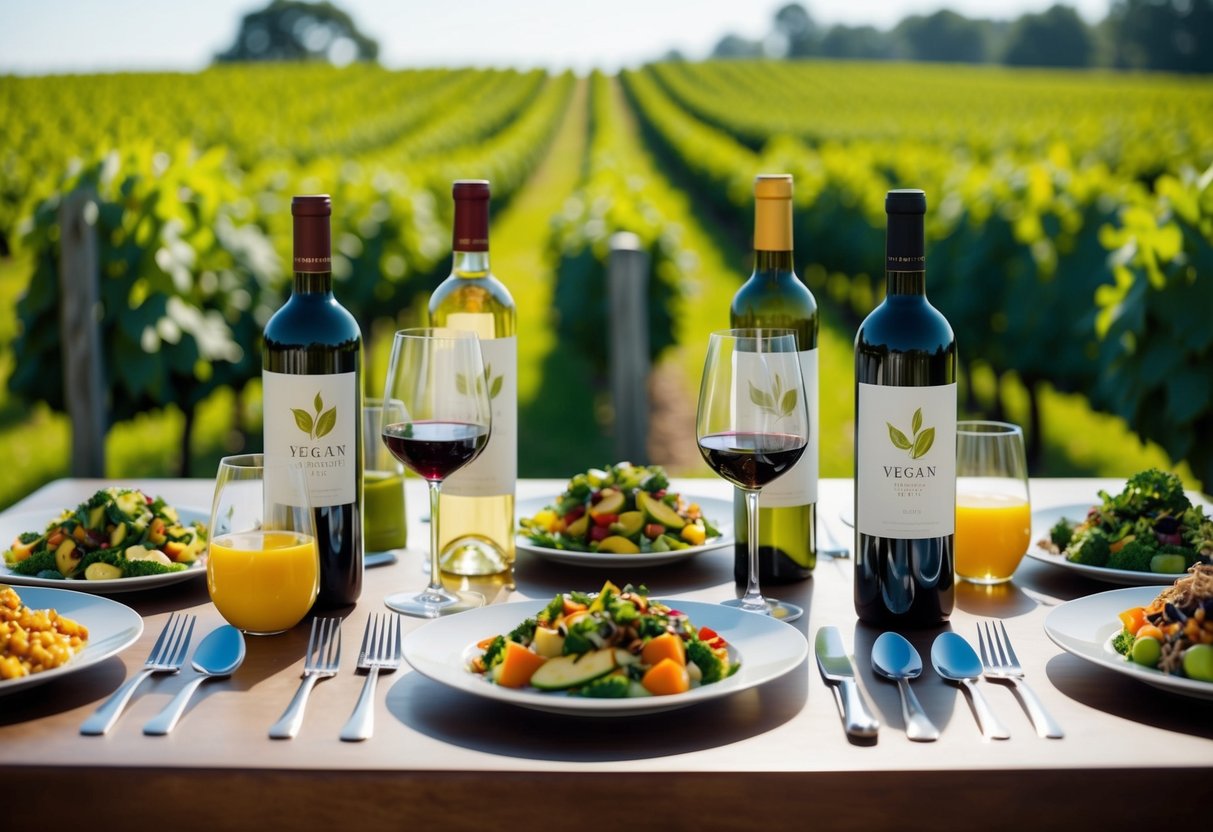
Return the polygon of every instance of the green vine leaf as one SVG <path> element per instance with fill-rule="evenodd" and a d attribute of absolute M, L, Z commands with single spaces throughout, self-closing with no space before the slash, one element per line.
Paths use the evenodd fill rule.
<path fill-rule="evenodd" d="M 314 407 L 315 411 L 318 415 L 322 412 L 323 408 L 323 400 L 320 393 L 318 392 L 315 397 L 314 402 Z"/>
<path fill-rule="evenodd" d="M 796 408 L 798 398 L 796 389 L 790 389 L 784 393 L 780 406 L 780 416 L 789 416 Z"/>
<path fill-rule="evenodd" d="M 920 430 L 921 430 L 923 418 L 922 409 L 918 408 L 914 413 L 912 419 L 911 431 L 916 437 Z"/>
<path fill-rule="evenodd" d="M 504 376 L 497 376 L 492 382 L 489 395 L 490 399 L 495 399 L 499 394 L 503 386 Z"/>
<path fill-rule="evenodd" d="M 896 428 L 891 423 L 887 423 L 890 439 L 893 445 L 897 448 L 903 450 L 911 450 L 912 444 L 905 434 Z"/>
<path fill-rule="evenodd" d="M 315 434 L 315 438 L 318 439 L 326 435 L 332 431 L 336 423 L 336 408 L 334 407 L 324 412 L 318 419 L 316 423 Z"/>
<path fill-rule="evenodd" d="M 313 421 L 311 416 L 307 411 L 297 408 L 291 408 L 297 427 L 311 438 L 313 426 Z"/>
<path fill-rule="evenodd" d="M 913 459 L 919 459 L 929 451 L 933 444 L 935 436 L 935 428 L 929 428 L 925 430 L 916 438 L 911 455 Z"/>
<path fill-rule="evenodd" d="M 462 374 L 456 374 L 455 383 L 457 392 L 461 395 L 467 395 L 468 391 L 467 378 Z"/>
<path fill-rule="evenodd" d="M 751 402 L 763 409 L 773 410 L 775 402 L 770 393 L 759 389 L 751 382 L 749 382 L 749 393 Z"/>

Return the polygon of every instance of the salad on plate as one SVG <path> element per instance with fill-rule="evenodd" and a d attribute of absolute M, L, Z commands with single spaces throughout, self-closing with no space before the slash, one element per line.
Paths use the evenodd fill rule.
<path fill-rule="evenodd" d="M 1037 543 L 1042 549 L 1062 556 L 1071 563 L 1093 567 L 1163 574 L 1182 574 L 1196 563 L 1213 564 L 1213 519 L 1205 516 L 1203 507 L 1191 503 L 1177 475 L 1150 468 L 1129 478 L 1123 490 L 1117 495 L 1099 491 L 1100 503 L 1091 506 L 1082 520 L 1062 517 L 1049 531 L 1048 537 Z"/>
<path fill-rule="evenodd" d="M 101 489 L 86 501 L 49 519 L 44 527 L 20 533 L 4 553 L 4 563 L 15 575 L 70 581 L 75 580 L 104 581 L 181 572 L 191 567 L 206 549 L 208 532 L 202 522 L 184 523 L 176 509 L 161 498 L 151 496 L 137 489 L 112 486 Z"/>
<path fill-rule="evenodd" d="M 1131 607 L 1119 613 L 1122 629 L 1113 639 L 1112 647 L 1128 660 L 1170 675 L 1182 676 L 1199 681 L 1213 682 L 1213 564 L 1196 564 L 1172 586 L 1164 590 L 1148 605 Z"/>
<path fill-rule="evenodd" d="M 708 627 L 696 627 L 685 614 L 647 596 L 647 590 L 629 584 L 621 589 L 608 580 L 597 594 L 573 592 L 558 594 L 546 607 L 505 634 L 490 636 L 481 641 L 469 664 L 469 670 L 502 687 L 521 688 L 595 698 L 616 698 L 674 695 L 727 678 L 737 672 L 741 664 L 722 637 Z"/>
<path fill-rule="evenodd" d="M 704 515 L 699 505 L 669 490 L 669 479 L 661 466 L 641 466 L 622 461 L 605 469 L 592 468 L 571 478 L 556 500 L 531 516 L 519 518 L 520 534 L 534 545 L 550 549 L 621 554 L 664 553 L 701 546 L 721 536 L 718 527 Z"/>

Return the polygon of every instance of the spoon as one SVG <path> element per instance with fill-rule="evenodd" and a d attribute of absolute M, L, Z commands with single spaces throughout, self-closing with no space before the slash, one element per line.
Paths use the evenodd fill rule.
<path fill-rule="evenodd" d="M 975 683 L 981 676 L 983 669 L 980 659 L 969 643 L 961 636 L 954 632 L 941 632 L 932 644 L 931 653 L 932 666 L 941 678 L 957 683 L 968 691 L 979 727 L 984 737 L 991 739 L 1009 739 L 1009 732 L 991 711 L 987 701 Z"/>
<path fill-rule="evenodd" d="M 242 664 L 245 654 L 245 643 L 241 631 L 230 625 L 223 625 L 210 632 L 199 645 L 194 655 L 192 666 L 199 674 L 190 680 L 161 712 L 144 726 L 143 732 L 148 735 L 164 735 L 169 733 L 178 721 L 194 691 L 205 679 L 229 676 Z"/>
<path fill-rule="evenodd" d="M 909 678 L 917 678 L 922 672 L 921 658 L 910 642 L 895 632 L 884 632 L 876 640 L 872 649 L 872 661 L 874 670 L 880 675 L 897 683 L 901 697 L 902 709 L 908 738 L 915 741 L 933 741 L 939 738 L 939 731 L 926 715 L 908 682 Z"/>

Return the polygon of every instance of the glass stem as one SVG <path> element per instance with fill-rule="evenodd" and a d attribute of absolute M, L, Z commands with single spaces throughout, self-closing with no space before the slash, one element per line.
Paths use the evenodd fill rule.
<path fill-rule="evenodd" d="M 430 500 L 430 540 L 431 544 L 430 561 L 430 576 L 428 589 L 435 592 L 444 593 L 445 591 L 441 581 L 439 561 L 439 528 L 438 524 L 441 480 L 429 480 L 428 485 Z"/>
<path fill-rule="evenodd" d="M 766 611 L 766 602 L 760 591 L 759 580 L 759 501 L 760 491 L 745 489 L 745 496 L 747 507 L 748 547 L 748 567 L 747 588 L 742 600 L 743 606 L 749 609 Z"/>

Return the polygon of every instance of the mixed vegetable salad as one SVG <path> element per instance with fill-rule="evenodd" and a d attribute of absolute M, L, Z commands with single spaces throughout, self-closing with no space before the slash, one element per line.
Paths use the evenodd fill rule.
<path fill-rule="evenodd" d="M 108 580 L 171 573 L 189 568 L 206 549 L 207 533 L 203 523 L 182 524 L 176 510 L 161 498 L 154 498 L 137 489 L 109 487 L 98 491 L 87 501 L 54 517 L 42 531 L 31 531 L 20 534 L 4 554 L 5 564 L 16 574 L 52 579 Z"/>
<path fill-rule="evenodd" d="M 669 478 L 660 466 L 641 466 L 620 462 L 606 469 L 592 468 L 571 478 L 557 499 L 532 517 L 520 519 L 520 533 L 536 545 L 551 549 L 626 554 L 665 552 L 699 546 L 720 536 L 719 530 L 702 512 L 697 504 L 688 502 L 680 495 L 669 491 Z"/>
<path fill-rule="evenodd" d="M 477 645 L 483 652 L 472 659 L 469 669 L 504 687 L 567 692 L 572 695 L 601 698 L 673 695 L 729 677 L 740 668 L 724 638 L 709 628 L 694 626 L 686 615 L 646 596 L 648 590 L 627 584 L 622 590 L 608 580 L 596 595 L 579 592 L 560 593 L 534 617 L 525 620 L 507 634 L 488 637 Z"/>
<path fill-rule="evenodd" d="M 1181 675 L 1196 680 L 1213 682 L 1213 565 L 1197 564 L 1190 569 L 1188 574 L 1166 589 L 1147 606 L 1130 608 L 1118 614 L 1124 628 L 1113 638 L 1113 647 L 1130 661 L 1174 675 Z"/>
<path fill-rule="evenodd" d="M 1205 517 L 1202 506 L 1194 506 L 1184 492 L 1182 483 L 1176 475 L 1150 468 L 1131 477 L 1119 496 L 1100 491 L 1101 503 L 1090 508 L 1085 519 L 1079 522 L 1063 518 L 1050 530 L 1049 538 L 1038 544 L 1076 564 L 1124 570 L 1168 574 L 1182 574 L 1195 564 L 1213 562 L 1213 519 Z"/>

